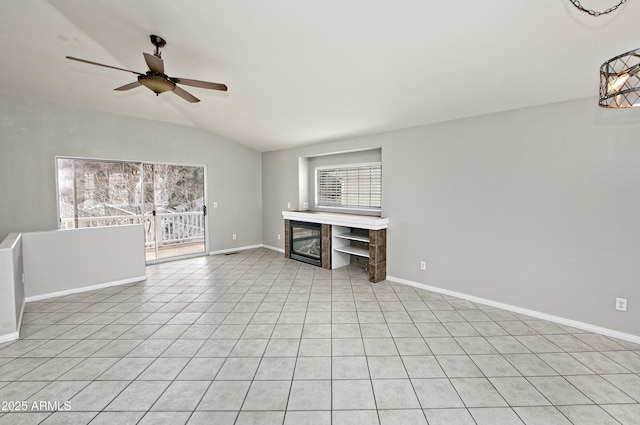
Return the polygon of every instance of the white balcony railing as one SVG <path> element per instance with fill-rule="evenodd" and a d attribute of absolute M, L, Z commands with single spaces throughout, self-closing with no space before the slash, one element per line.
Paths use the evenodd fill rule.
<path fill-rule="evenodd" d="M 200 212 L 166 213 L 159 213 L 155 215 L 123 215 L 103 217 L 82 217 L 75 219 L 71 218 L 61 219 L 60 228 L 65 229 L 110 226 L 144 223 L 145 232 L 145 247 L 154 247 L 157 239 L 159 246 L 173 245 L 204 240 L 205 232 L 205 226 L 204 213 Z"/>

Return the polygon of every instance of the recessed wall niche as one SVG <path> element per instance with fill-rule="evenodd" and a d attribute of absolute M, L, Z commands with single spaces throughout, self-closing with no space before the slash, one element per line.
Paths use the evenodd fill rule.
<path fill-rule="evenodd" d="M 298 176 L 299 190 L 299 202 L 298 209 L 303 210 L 348 213 L 364 215 L 380 216 L 382 211 L 371 211 L 340 209 L 334 209 L 327 207 L 319 207 L 316 202 L 316 184 L 315 173 L 317 167 L 345 166 L 359 164 L 382 163 L 382 148 L 369 148 L 361 150 L 342 152 L 337 152 L 304 157 L 299 157 L 299 172 Z"/>

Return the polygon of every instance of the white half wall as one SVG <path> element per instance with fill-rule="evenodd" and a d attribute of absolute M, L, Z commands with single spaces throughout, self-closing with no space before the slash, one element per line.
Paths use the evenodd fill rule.
<path fill-rule="evenodd" d="M 145 278 L 144 230 L 142 225 L 119 226 L 27 233 L 23 234 L 23 245 L 25 288 L 25 294 L 28 301 L 58 296 L 100 287 L 139 281 Z"/>
<path fill-rule="evenodd" d="M 11 233 L 0 244 L 0 343 L 18 338 L 18 334 L 25 297 L 24 292 L 24 286 L 22 280 L 23 270 L 22 239 L 20 234 L 16 233 Z"/>

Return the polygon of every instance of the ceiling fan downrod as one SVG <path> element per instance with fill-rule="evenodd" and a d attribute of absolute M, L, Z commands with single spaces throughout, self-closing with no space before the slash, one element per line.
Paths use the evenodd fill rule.
<path fill-rule="evenodd" d="M 160 48 L 164 47 L 166 45 L 166 41 L 161 37 L 156 35 L 151 34 L 150 37 L 151 43 L 155 46 L 155 50 L 154 55 L 157 57 L 161 57 L 161 55 Z"/>

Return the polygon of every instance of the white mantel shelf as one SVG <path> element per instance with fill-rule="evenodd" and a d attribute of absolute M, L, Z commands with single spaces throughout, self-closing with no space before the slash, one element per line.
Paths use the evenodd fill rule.
<path fill-rule="evenodd" d="M 307 222 L 350 227 L 354 227 L 363 229 L 376 230 L 386 229 L 388 226 L 388 218 L 351 214 L 331 213 L 308 211 L 290 211 L 282 211 L 282 215 L 284 219 Z"/>

